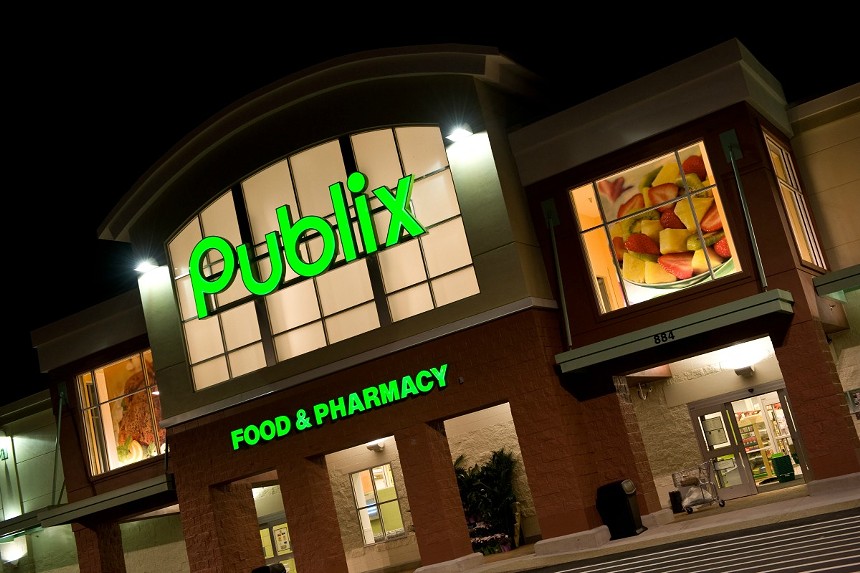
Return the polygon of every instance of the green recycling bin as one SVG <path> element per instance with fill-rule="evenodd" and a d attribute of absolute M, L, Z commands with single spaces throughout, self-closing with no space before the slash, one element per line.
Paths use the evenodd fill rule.
<path fill-rule="evenodd" d="M 779 482 L 782 483 L 791 481 L 795 479 L 795 475 L 791 457 L 781 453 L 775 454 L 771 457 L 774 472 Z"/>

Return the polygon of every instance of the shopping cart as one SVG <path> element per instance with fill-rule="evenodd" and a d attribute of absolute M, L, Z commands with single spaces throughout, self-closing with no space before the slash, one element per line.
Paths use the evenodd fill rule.
<path fill-rule="evenodd" d="M 720 499 L 717 487 L 713 479 L 713 460 L 708 460 L 693 468 L 689 468 L 672 474 L 674 484 L 680 493 L 682 498 L 681 505 L 688 514 L 692 513 L 694 507 L 716 503 L 721 507 L 725 506 L 725 501 Z"/>

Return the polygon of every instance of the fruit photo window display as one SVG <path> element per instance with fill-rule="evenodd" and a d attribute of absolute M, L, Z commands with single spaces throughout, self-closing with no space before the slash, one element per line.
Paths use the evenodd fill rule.
<path fill-rule="evenodd" d="M 725 222 L 724 212 L 703 143 L 699 142 L 571 190 L 570 195 L 601 312 L 605 313 L 717 279 L 740 270 L 735 258 L 731 234 Z"/>
<path fill-rule="evenodd" d="M 92 474 L 97 475 L 165 452 L 165 431 L 158 426 L 161 416 L 160 404 L 150 349 L 126 357 L 77 376 L 76 380 Z"/>

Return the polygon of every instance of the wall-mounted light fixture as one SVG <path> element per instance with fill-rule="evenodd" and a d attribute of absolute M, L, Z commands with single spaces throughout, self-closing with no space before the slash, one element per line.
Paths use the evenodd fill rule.
<path fill-rule="evenodd" d="M 639 396 L 643 401 L 647 399 L 648 395 L 652 392 L 653 386 L 651 382 L 642 382 L 638 384 L 637 392 Z"/>
<path fill-rule="evenodd" d="M 384 449 L 384 438 L 368 442 L 366 445 L 367 449 L 373 451 L 378 452 L 382 452 Z"/>
<path fill-rule="evenodd" d="M 449 141 L 454 142 L 460 141 L 474 134 L 469 124 L 464 123 L 456 126 L 451 131 L 446 137 Z"/>
<path fill-rule="evenodd" d="M 28 552 L 26 536 L 25 535 L 21 535 L 12 539 L 12 540 L 0 543 L 0 559 L 3 563 L 13 567 L 17 567 L 19 559 L 27 555 Z"/>
<path fill-rule="evenodd" d="M 753 376 L 755 371 L 754 366 L 750 365 L 751 366 L 746 366 L 734 369 L 735 374 L 741 377 L 745 378 L 749 378 Z"/>
<path fill-rule="evenodd" d="M 6 448 L 0 448 L 0 461 L 6 461 L 8 458 L 8 454 L 5 449 Z"/>
<path fill-rule="evenodd" d="M 157 262 L 153 259 L 150 258 L 139 261 L 134 270 L 142 274 L 150 271 L 158 267 Z"/>

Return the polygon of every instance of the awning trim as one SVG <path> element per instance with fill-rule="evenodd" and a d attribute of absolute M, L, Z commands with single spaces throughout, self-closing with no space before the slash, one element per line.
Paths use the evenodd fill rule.
<path fill-rule="evenodd" d="M 860 264 L 835 271 L 819 276 L 813 278 L 813 284 L 819 296 L 827 296 L 845 302 L 845 298 L 844 293 L 860 289 Z"/>
<path fill-rule="evenodd" d="M 119 507 L 140 500 L 164 494 L 175 492 L 175 487 L 173 474 L 164 474 L 159 476 L 121 488 L 100 494 L 78 501 L 48 508 L 39 513 L 42 526 L 47 527 L 72 523 L 80 519 L 99 512 Z"/>
<path fill-rule="evenodd" d="M 556 362 L 562 374 L 580 370 L 638 352 L 651 349 L 658 345 L 670 345 L 676 341 L 773 313 L 786 314 L 793 314 L 793 298 L 790 292 L 778 289 L 767 291 L 729 303 L 602 341 L 567 351 L 556 355 Z M 673 333 L 674 339 L 659 342 L 655 342 L 655 338 L 669 332 Z"/>

